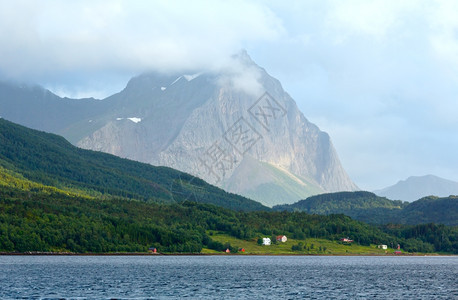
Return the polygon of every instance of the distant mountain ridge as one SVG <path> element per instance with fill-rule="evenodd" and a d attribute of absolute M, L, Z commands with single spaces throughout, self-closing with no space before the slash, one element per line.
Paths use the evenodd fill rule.
<path fill-rule="evenodd" d="M 283 89 L 279 81 L 272 77 L 243 52 L 233 58 L 229 68 L 215 72 L 166 75 L 154 73 L 144 74 L 131 79 L 124 90 L 101 101 L 92 99 L 76 100 L 62 99 L 60 103 L 55 95 L 42 96 L 50 93 L 29 89 L 29 97 L 19 90 L 5 95 L 0 85 L 0 116 L 27 126 L 60 134 L 79 147 L 110 153 L 118 156 L 159 166 L 168 166 L 194 175 L 231 192 L 250 197 L 268 206 L 294 202 L 312 195 L 327 192 L 358 190 L 343 168 L 328 135 L 306 119 L 293 100 Z M 37 115 L 22 109 L 24 105 L 37 108 Z M 62 113 L 46 109 L 55 107 L 57 102 Z"/>
<path fill-rule="evenodd" d="M 458 195 L 458 182 L 456 182 L 438 177 L 433 175 L 427 175 L 423 176 L 411 176 L 405 180 L 401 180 L 396 184 L 383 189 L 374 191 L 376 195 L 387 197 L 391 199 L 396 199 L 406 201 L 413 201 L 428 196 L 432 196 L 445 197 L 451 195 Z"/>
<path fill-rule="evenodd" d="M 39 86 L 0 81 L 0 116 L 9 120 L 34 129 L 38 129 L 47 132 L 60 133 L 73 124 L 83 118 L 88 118 L 101 112 L 107 109 L 107 104 L 92 98 L 81 99 L 77 99 L 62 98 Z"/>

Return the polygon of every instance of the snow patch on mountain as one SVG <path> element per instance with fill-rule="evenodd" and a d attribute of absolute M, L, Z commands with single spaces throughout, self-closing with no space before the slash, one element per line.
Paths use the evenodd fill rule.
<path fill-rule="evenodd" d="M 203 73 L 200 72 L 195 74 L 189 75 L 183 75 L 183 76 L 188 82 L 193 80 L 194 79 L 198 77 Z"/>
<path fill-rule="evenodd" d="M 178 78 L 173 81 L 170 85 L 173 85 L 174 84 L 182 78 L 184 76 L 179 76 Z"/>
<path fill-rule="evenodd" d="M 123 118 L 119 118 L 119 117 L 115 119 L 118 121 L 120 121 L 126 119 L 131 121 L 135 123 L 138 123 L 142 121 L 142 119 L 137 117 Z"/>

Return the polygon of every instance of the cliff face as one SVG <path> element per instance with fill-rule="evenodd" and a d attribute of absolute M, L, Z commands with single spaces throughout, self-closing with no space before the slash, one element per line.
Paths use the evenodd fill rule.
<path fill-rule="evenodd" d="M 190 75 L 164 76 L 156 74 L 145 74 L 132 79 L 123 91 L 104 100 L 111 103 L 109 110 L 89 120 L 81 120 L 81 125 L 67 131 L 70 136 L 79 136 L 72 131 L 79 130 L 84 122 L 91 122 L 92 126 L 76 143 L 83 148 L 97 150 L 148 163 L 167 166 L 190 173 L 230 191 L 250 197 L 267 205 L 294 202 L 310 195 L 325 192 L 357 190 L 341 165 L 328 135 L 307 120 L 297 107 L 294 101 L 283 89 L 279 81 L 269 75 L 244 53 L 233 58 L 229 67 L 216 72 Z"/>

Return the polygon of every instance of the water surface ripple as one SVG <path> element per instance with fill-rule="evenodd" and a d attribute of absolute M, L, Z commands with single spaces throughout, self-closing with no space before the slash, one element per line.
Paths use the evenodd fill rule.
<path fill-rule="evenodd" d="M 458 299 L 458 257 L 375 257 L 355 256 L 351 257 L 303 256 L 0 256 L 0 299 L 169 299 L 196 298 L 211 299 L 226 298 L 249 299 L 386 299 Z"/>

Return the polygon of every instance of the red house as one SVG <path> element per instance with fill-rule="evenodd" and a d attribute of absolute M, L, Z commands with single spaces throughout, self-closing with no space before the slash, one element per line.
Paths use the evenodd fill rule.
<path fill-rule="evenodd" d="M 284 235 L 278 235 L 280 236 L 276 236 L 276 240 L 279 242 L 283 242 L 283 243 L 287 241 L 287 237 Z"/>

